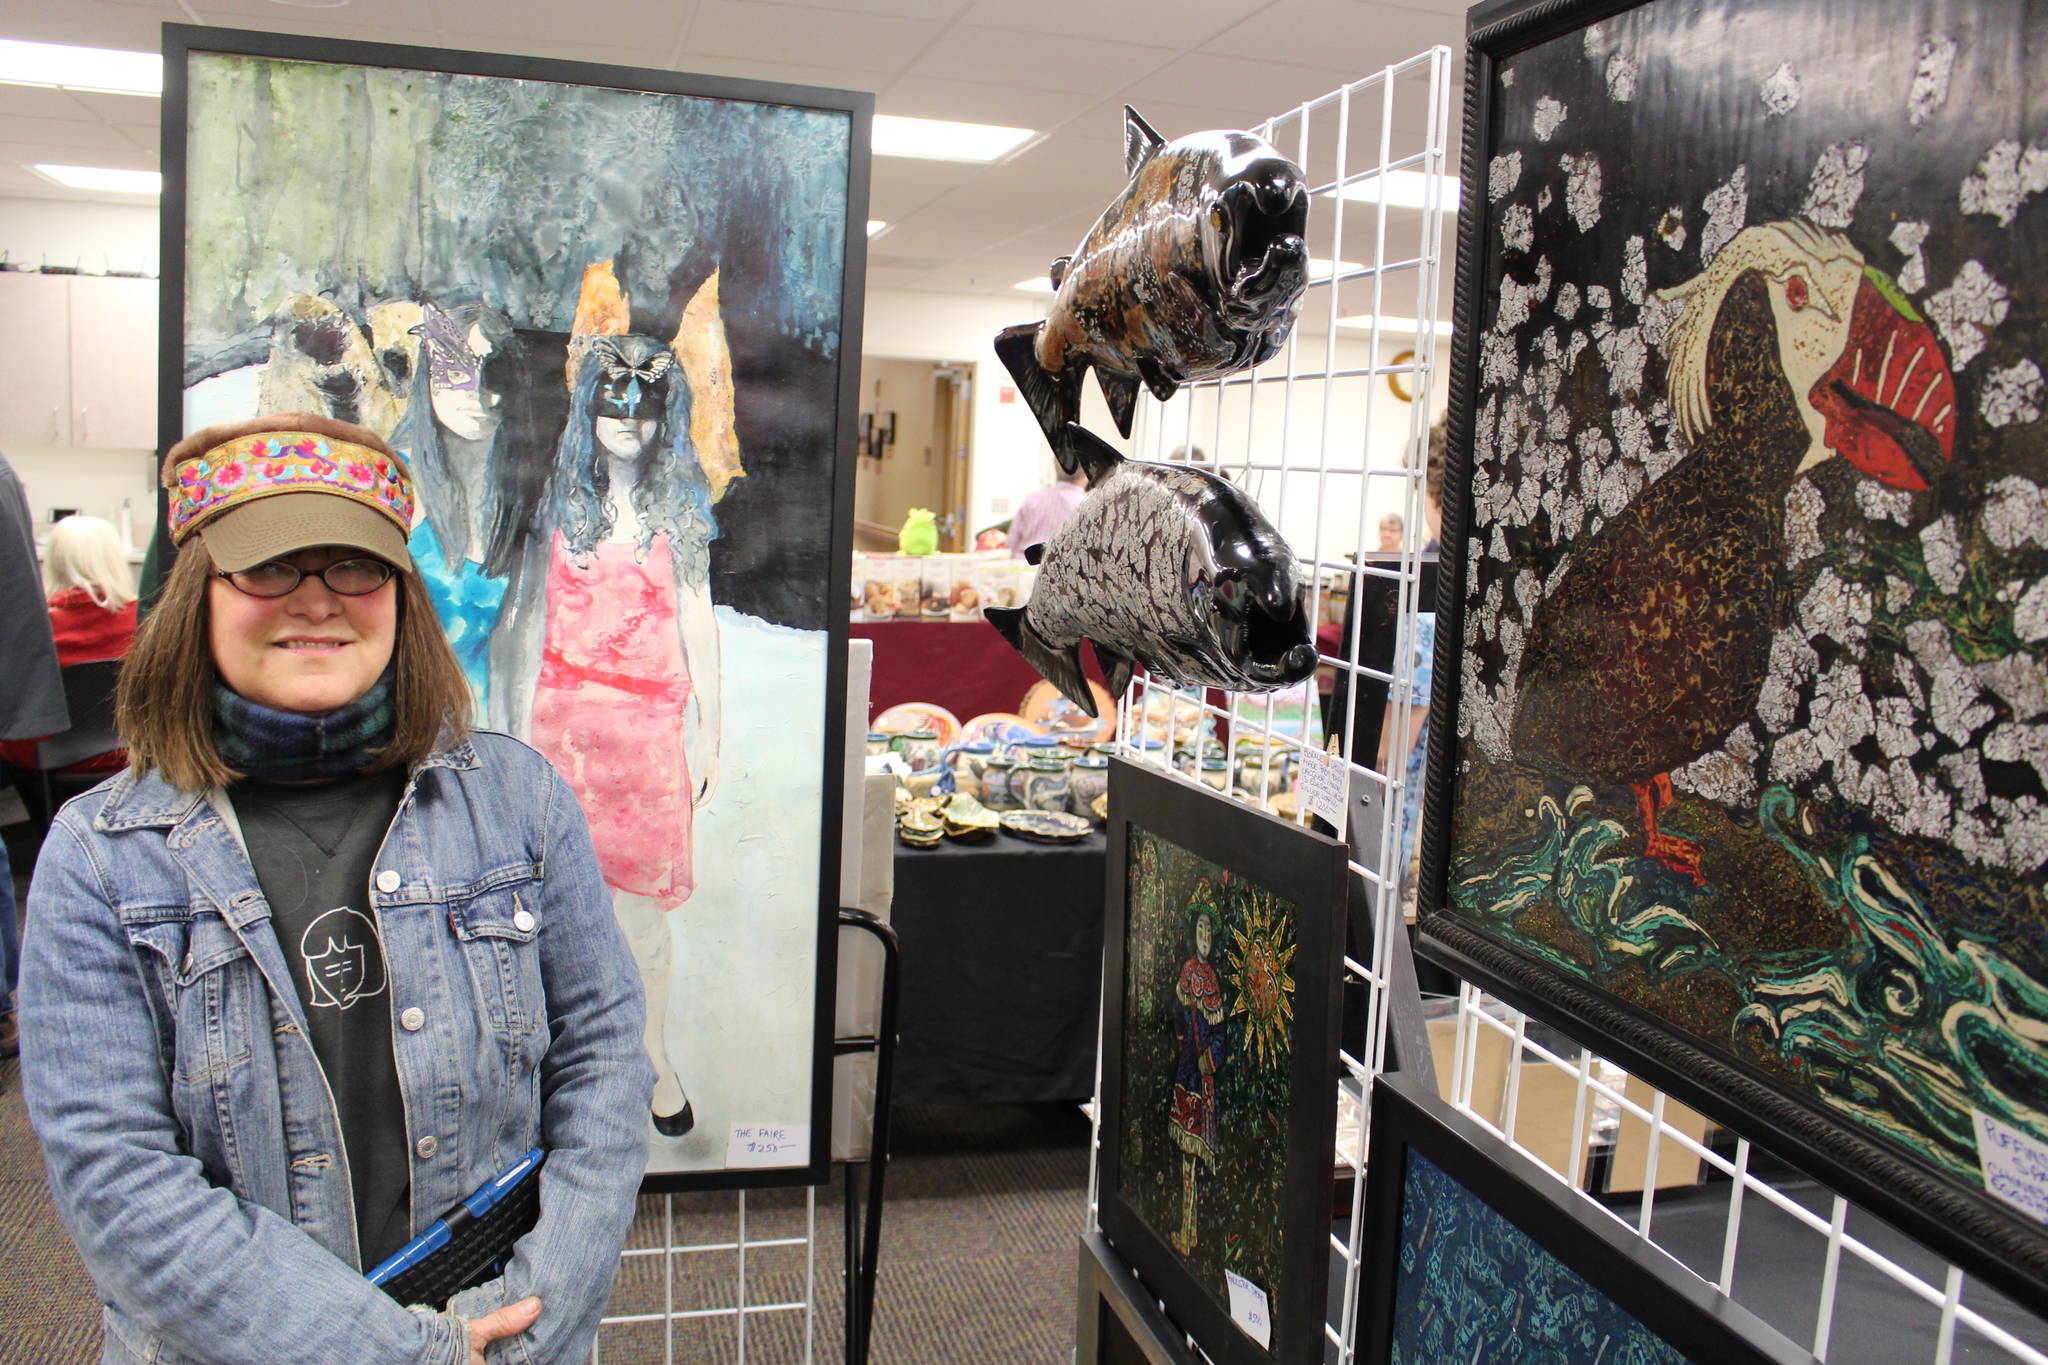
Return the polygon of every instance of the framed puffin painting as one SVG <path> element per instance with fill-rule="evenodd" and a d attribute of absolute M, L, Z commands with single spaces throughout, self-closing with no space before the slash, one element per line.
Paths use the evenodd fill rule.
<path fill-rule="evenodd" d="M 1098 1180 L 1100 1227 L 1175 1322 L 1218 1365 L 1321 1359 L 1330 1231 L 1346 865 L 1345 845 L 1148 766 L 1120 759 L 1112 762 L 1109 799 Z"/>
<path fill-rule="evenodd" d="M 1423 951 L 1788 1157 L 1990 1281 L 2035 1300 L 2048 1291 L 2048 413 L 2048 105 L 2048 32 L 2027 0 L 1866 6 L 1849 0 L 1654 0 L 1483 7 L 1472 15 L 1450 441 L 1438 671 L 1425 834 Z"/>
<path fill-rule="evenodd" d="M 549 758 L 577 795 L 650 1004 L 649 1183 L 659 1187 L 817 1182 L 827 1162 L 851 481 L 871 95 L 673 73 L 171 25 L 166 30 L 162 437 L 270 411 L 308 410 L 370 427 L 409 460 L 420 492 L 410 551 L 470 682 L 479 723 L 523 739 Z"/>

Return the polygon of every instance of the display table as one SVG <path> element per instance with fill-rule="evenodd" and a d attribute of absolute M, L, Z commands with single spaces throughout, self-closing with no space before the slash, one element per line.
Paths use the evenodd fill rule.
<path fill-rule="evenodd" d="M 1016 712 L 1026 692 L 1042 678 L 988 622 L 906 622 L 851 623 L 850 638 L 871 640 L 875 643 L 873 675 L 870 685 L 870 716 L 902 702 L 927 702 L 942 706 L 963 722 L 989 712 Z M 1088 677 L 1107 686 L 1089 648 L 1080 651 Z"/>
<path fill-rule="evenodd" d="M 1073 845 L 1035 844 L 998 834 L 986 844 L 914 849 L 897 842 L 894 899 L 890 918 L 900 942 L 902 982 L 893 1100 L 903 1104 L 963 1103 L 984 1104 L 1084 1100 L 1093 1095 L 1101 968 L 1105 837 L 1100 831 Z"/>

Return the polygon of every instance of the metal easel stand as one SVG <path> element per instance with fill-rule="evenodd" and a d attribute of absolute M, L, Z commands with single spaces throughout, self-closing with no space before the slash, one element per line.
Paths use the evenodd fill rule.
<path fill-rule="evenodd" d="M 876 1066 L 864 1217 L 861 1192 L 856 1183 L 854 1161 L 846 1163 L 845 1212 L 846 1275 L 845 1279 L 846 1365 L 867 1365 L 870 1350 L 883 1193 L 888 1156 L 889 1120 L 900 986 L 900 952 L 894 928 L 867 911 L 841 907 L 838 922 L 844 928 L 860 929 L 874 936 L 882 946 L 884 958 L 879 1026 L 876 1035 L 834 1039 L 834 1056 L 875 1052 Z"/>

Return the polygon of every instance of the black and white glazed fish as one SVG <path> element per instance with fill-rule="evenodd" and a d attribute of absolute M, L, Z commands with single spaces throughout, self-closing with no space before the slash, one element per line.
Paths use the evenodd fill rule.
<path fill-rule="evenodd" d="M 1057 293 L 1046 321 L 1009 327 L 996 336 L 995 350 L 1017 382 L 1065 469 L 1075 468 L 1063 432 L 1080 414 L 1080 381 L 1092 365 L 1119 430 L 1128 438 L 1140 380 L 1163 402 L 1183 384 L 1257 365 L 1277 353 L 1292 325 L 1307 278 L 1308 189 L 1301 169 L 1259 136 L 1240 131 L 1204 131 L 1167 143 L 1126 105 L 1124 142 L 1128 184 L 1093 226 L 1074 254 L 1054 261 L 1050 277 Z"/>
<path fill-rule="evenodd" d="M 1079 658 L 1079 641 L 1089 639 L 1113 694 L 1121 694 L 1137 664 L 1162 683 L 1256 692 L 1274 690 L 1306 679 L 1317 665 L 1302 576 L 1290 548 L 1241 489 L 1209 472 L 1184 465 L 1129 461 L 1088 430 L 1072 423 L 1061 435 L 1091 478 L 1090 490 L 1049 544 L 1026 551 L 1042 571 L 1030 601 L 1022 608 L 985 608 L 984 614 L 1038 671 L 1092 717 L 1097 710 Z"/>

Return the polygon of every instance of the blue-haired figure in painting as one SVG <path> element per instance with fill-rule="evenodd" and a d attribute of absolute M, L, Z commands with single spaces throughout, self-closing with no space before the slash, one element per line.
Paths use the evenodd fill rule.
<path fill-rule="evenodd" d="M 1210 959 L 1221 926 L 1216 886 L 1206 877 L 1196 885 L 1189 908 L 1194 953 L 1179 967 L 1174 990 L 1174 1025 L 1179 1047 L 1168 1115 L 1169 1134 L 1182 1153 L 1182 1190 L 1181 1227 L 1169 1238 L 1175 1249 L 1186 1255 L 1197 1245 L 1197 1170 L 1214 1171 L 1221 1141 L 1216 1076 L 1226 1057 L 1225 1003 L 1220 975 Z"/>
<path fill-rule="evenodd" d="M 517 344 L 512 324 L 499 309 L 475 299 L 457 297 L 420 304 L 420 320 L 407 330 L 417 340 L 418 356 L 409 371 L 409 398 L 390 440 L 408 458 L 420 486 L 421 517 L 410 541 L 415 562 L 480 707 L 488 701 L 488 644 L 505 596 L 504 567 L 494 552 L 502 538 L 500 448 L 505 436 L 503 409 L 506 365 Z"/>
<path fill-rule="evenodd" d="M 670 340 L 630 331 L 634 317 L 610 260 L 586 270 L 569 348 L 570 407 L 547 486 L 509 590 L 506 622 L 493 636 L 494 714 L 527 738 L 561 770 L 588 814 L 603 874 L 643 979 L 648 1001 L 645 1041 L 658 1073 L 651 1111 L 657 1132 L 679 1138 L 695 1126 L 696 1114 L 664 1036 L 676 948 L 666 916 L 694 891 L 692 816 L 710 797 L 718 770 L 722 701 L 720 642 L 709 584 L 709 547 L 719 530 L 711 507 L 740 472 L 731 419 L 731 387 L 714 272 L 695 292 Z"/>

